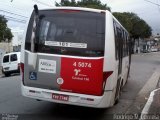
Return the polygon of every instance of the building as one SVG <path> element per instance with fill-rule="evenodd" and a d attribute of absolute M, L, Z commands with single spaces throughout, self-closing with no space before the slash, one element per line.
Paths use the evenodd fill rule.
<path fill-rule="evenodd" d="M 21 50 L 21 46 L 23 37 L 23 32 L 25 31 L 18 28 L 14 29 L 16 28 L 13 29 L 12 27 L 11 31 L 13 35 L 13 37 L 11 41 L 14 53 L 15 52 L 20 51 Z"/>
<path fill-rule="evenodd" d="M 24 31 L 18 28 L 12 28 L 11 31 L 13 35 L 13 37 L 11 41 L 12 42 L 7 43 L 9 42 L 1 42 L 0 45 L 0 49 L 5 51 L 5 53 L 8 53 L 13 51 L 16 52 L 21 50 L 21 46 L 23 37 L 23 33 Z"/>

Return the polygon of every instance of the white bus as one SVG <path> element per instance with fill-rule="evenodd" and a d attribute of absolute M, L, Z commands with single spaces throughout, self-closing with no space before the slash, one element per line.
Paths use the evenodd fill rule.
<path fill-rule="evenodd" d="M 86 8 L 72 7 L 57 7 L 52 9 L 38 10 L 36 6 L 32 14 L 27 28 L 26 37 L 22 48 L 21 59 L 22 83 L 22 95 L 31 98 L 53 102 L 67 104 L 99 108 L 104 108 L 112 106 L 118 101 L 121 89 L 126 82 L 128 77 L 130 66 L 129 41 L 129 34 L 125 29 L 109 11 Z"/>

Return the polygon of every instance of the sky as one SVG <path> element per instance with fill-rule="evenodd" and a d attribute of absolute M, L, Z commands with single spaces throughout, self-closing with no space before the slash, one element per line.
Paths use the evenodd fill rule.
<path fill-rule="evenodd" d="M 111 7 L 111 11 L 114 12 L 133 12 L 137 14 L 140 18 L 145 20 L 151 27 L 153 31 L 152 30 L 153 34 L 155 34 L 160 33 L 160 0 L 101 0 L 102 2 L 107 4 L 107 5 Z M 151 3 L 146 1 L 150 1 L 154 3 L 159 4 L 159 6 Z"/>
<path fill-rule="evenodd" d="M 154 34 L 160 33 L 160 6 L 147 2 L 148 0 L 101 0 L 102 3 L 106 4 L 110 7 L 112 12 L 132 12 L 136 13 L 139 17 L 145 20 L 151 27 L 153 31 L 153 35 Z M 55 0 L 4 0 L 0 0 L 0 14 L 6 14 L 4 15 L 9 16 L 10 20 L 8 22 L 8 26 L 11 28 L 17 28 L 15 27 L 22 29 L 24 28 L 24 25 L 27 19 L 29 19 L 29 17 L 33 9 L 33 5 L 36 4 L 37 4 L 39 8 L 44 8 L 53 7 L 55 3 Z M 160 5 L 160 0 L 150 0 L 152 2 Z M 58 2 L 60 2 L 60 0 L 56 0 Z"/>

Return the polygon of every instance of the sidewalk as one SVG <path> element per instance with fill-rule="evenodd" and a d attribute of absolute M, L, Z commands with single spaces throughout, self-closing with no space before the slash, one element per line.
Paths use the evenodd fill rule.
<path fill-rule="evenodd" d="M 153 115 L 151 116 L 155 115 L 153 116 L 159 120 L 160 118 L 160 78 L 159 81 L 157 85 L 157 89 L 152 91 L 146 104 L 142 111 L 141 118 L 143 118 L 143 119 L 140 120 L 145 120 L 145 118 L 142 117 L 145 115 Z"/>
<path fill-rule="evenodd" d="M 151 104 L 150 108 L 148 112 L 148 114 L 155 114 L 160 115 L 160 89 L 156 89 L 158 90 L 154 91 L 153 102 Z"/>
<path fill-rule="evenodd" d="M 144 115 L 148 114 L 149 109 L 151 104 L 153 100 L 151 99 L 150 101 L 149 99 L 153 90 L 157 89 L 158 86 L 157 85 L 159 82 L 160 74 L 160 70 L 158 69 L 157 68 L 145 84 L 141 89 L 136 96 L 134 101 L 133 102 L 131 106 L 126 112 L 128 114 L 146 114 Z M 145 103 L 147 102 L 148 104 Z M 152 96 L 151 98 L 153 98 Z M 148 102 L 149 100 L 149 104 Z M 152 95 L 153 97 L 153 94 Z"/>

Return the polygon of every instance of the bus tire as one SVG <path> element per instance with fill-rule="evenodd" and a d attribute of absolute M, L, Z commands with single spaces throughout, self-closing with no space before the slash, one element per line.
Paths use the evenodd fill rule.
<path fill-rule="evenodd" d="M 130 64 L 128 68 L 127 76 L 125 84 L 129 81 L 128 80 L 130 73 Z"/>
<path fill-rule="evenodd" d="M 123 80 L 122 83 L 120 78 L 117 83 L 116 91 L 115 95 L 115 99 L 114 102 L 115 100 L 114 105 L 116 105 L 119 101 L 120 95 L 123 84 Z"/>
<path fill-rule="evenodd" d="M 129 79 L 130 72 L 131 60 L 131 54 L 129 54 L 129 65 L 127 75 L 127 79 L 125 85 L 128 81 L 128 77 Z"/>

